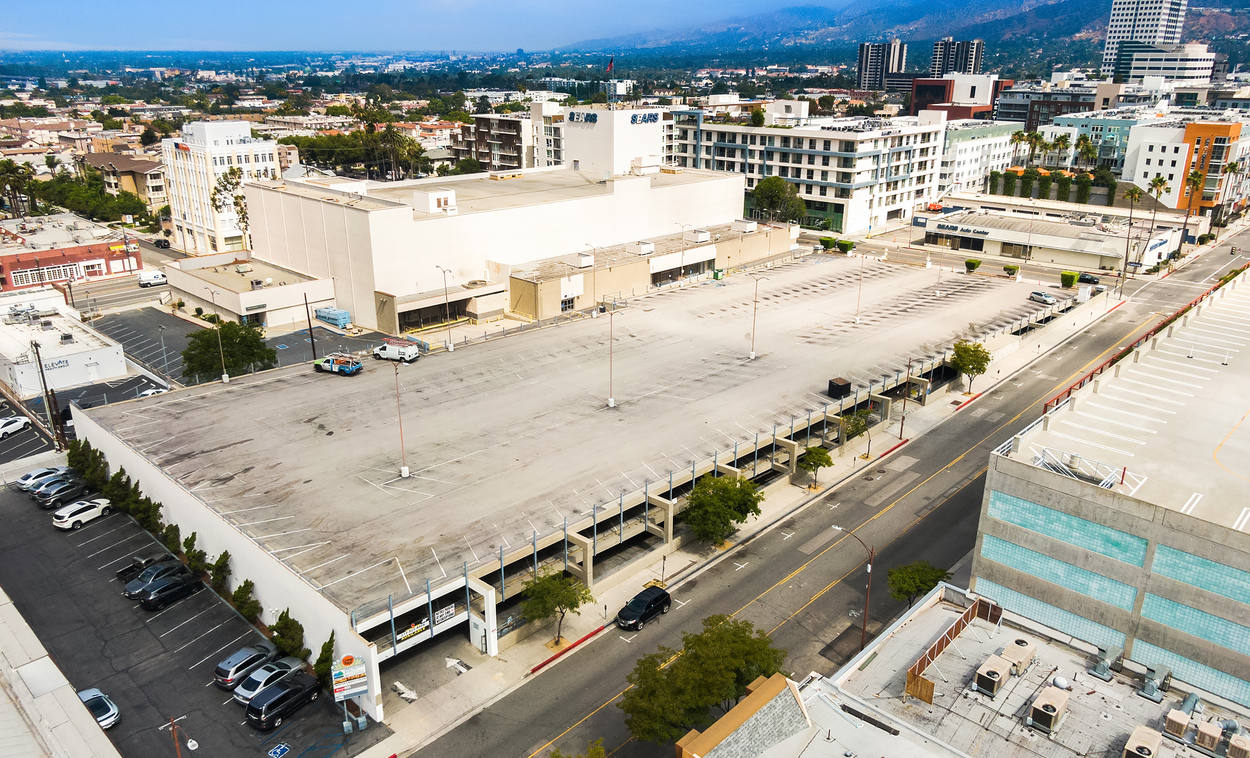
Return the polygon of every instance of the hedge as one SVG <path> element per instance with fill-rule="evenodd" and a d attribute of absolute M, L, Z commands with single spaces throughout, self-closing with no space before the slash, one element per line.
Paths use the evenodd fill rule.
<path fill-rule="evenodd" d="M 966 273 L 972 273 L 981 265 L 982 261 L 978 259 L 966 259 L 965 261 Z"/>
<path fill-rule="evenodd" d="M 1079 273 L 1070 271 L 1064 271 L 1059 274 L 1062 288 L 1070 288 L 1075 284 Z"/>
<path fill-rule="evenodd" d="M 848 240 L 837 240 L 836 244 L 839 250 L 844 253 L 849 253 L 855 246 L 855 242 Z"/>
<path fill-rule="evenodd" d="M 822 237 L 818 240 L 823 249 L 828 250 L 833 249 L 835 245 L 835 239 L 830 237 Z"/>
<path fill-rule="evenodd" d="M 1019 272 L 1020 268 L 1018 265 L 1012 265 L 1004 265 L 1003 269 L 1006 274 L 1013 277 Z"/>

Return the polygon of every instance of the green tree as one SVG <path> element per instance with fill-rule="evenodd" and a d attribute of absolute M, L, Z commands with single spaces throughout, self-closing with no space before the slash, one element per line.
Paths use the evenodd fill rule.
<path fill-rule="evenodd" d="M 230 555 L 228 551 L 223 551 L 208 567 L 210 574 L 212 588 L 220 594 L 224 594 L 228 586 L 229 578 L 231 574 L 230 559 Z"/>
<path fill-rule="evenodd" d="M 955 370 L 969 378 L 968 392 L 971 392 L 973 380 L 986 372 L 992 358 L 990 353 L 981 343 L 964 340 L 958 340 L 953 345 L 950 363 Z"/>
<path fill-rule="evenodd" d="M 160 138 L 156 131 L 150 126 L 143 130 L 140 136 L 140 144 L 146 147 L 154 144 L 160 140 Z"/>
<path fill-rule="evenodd" d="M 294 656 L 305 660 L 311 655 L 311 651 L 304 647 L 304 630 L 302 624 L 290 616 L 289 608 L 283 610 L 274 624 L 270 629 L 274 643 L 282 655 Z"/>
<path fill-rule="evenodd" d="M 243 374 L 252 364 L 261 369 L 271 368 L 276 362 L 276 351 L 266 346 L 261 330 L 254 326 L 246 326 L 234 321 L 224 321 L 211 328 L 199 330 L 188 335 L 188 343 L 182 354 L 185 371 L 197 376 L 213 376 L 221 373 L 224 354 L 225 372 L 231 375 Z M 220 335 L 220 349 L 218 342 Z"/>
<path fill-rule="evenodd" d="M 711 616 L 704 619 L 702 632 L 683 634 L 683 648 L 681 652 L 662 646 L 654 653 L 640 658 L 627 678 L 631 685 L 619 702 L 631 734 L 640 741 L 659 743 L 675 741 L 692 729 L 704 729 L 726 712 L 745 694 L 747 686 L 759 676 L 770 676 L 778 671 L 786 656 L 785 651 L 775 647 L 764 632 L 756 630 L 751 623 L 724 616 Z"/>
<path fill-rule="evenodd" d="M 687 498 L 686 508 L 681 512 L 683 520 L 689 525 L 694 536 L 701 541 L 715 545 L 722 543 L 751 515 L 760 515 L 759 503 L 765 498 L 755 483 L 745 478 L 707 476 L 697 481 Z"/>
<path fill-rule="evenodd" d="M 565 753 L 557 749 L 553 750 L 550 754 L 549 758 L 606 758 L 607 754 L 606 750 L 603 745 L 603 739 L 601 738 L 590 743 L 584 753 L 573 754 Z"/>
<path fill-rule="evenodd" d="M 778 176 L 770 176 L 761 180 L 751 192 L 751 196 L 756 208 L 767 215 L 770 220 L 800 221 L 806 214 L 806 205 L 798 195 L 797 187 Z"/>
<path fill-rule="evenodd" d="M 966 259 L 965 261 L 966 273 L 970 274 L 977 270 L 982 263 L 981 259 Z"/>
<path fill-rule="evenodd" d="M 334 653 L 335 632 L 332 630 L 330 636 L 321 647 L 317 658 L 314 664 L 314 673 L 322 687 L 326 687 L 330 684 Z"/>
<path fill-rule="evenodd" d="M 890 594 L 895 600 L 907 600 L 909 609 L 917 598 L 933 589 L 939 582 L 950 580 L 951 574 L 924 561 L 917 561 L 909 564 L 888 569 L 887 578 Z"/>
<path fill-rule="evenodd" d="M 822 446 L 815 446 L 807 448 L 804 454 L 797 463 L 797 467 L 801 470 L 812 473 L 812 485 L 817 484 L 818 472 L 821 468 L 832 466 L 833 462 L 828 450 Z"/>
<path fill-rule="evenodd" d="M 232 592 L 231 601 L 240 614 L 249 621 L 254 622 L 258 620 L 263 610 L 261 605 L 254 595 L 254 583 L 249 579 L 244 581 Z"/>
<path fill-rule="evenodd" d="M 221 212 L 231 209 L 235 212 L 238 227 L 242 232 L 246 243 L 247 234 L 249 223 L 246 201 L 242 192 L 243 176 L 240 167 L 234 166 L 219 176 L 210 194 L 210 203 L 216 211 Z"/>
<path fill-rule="evenodd" d="M 759 108 L 753 108 L 750 113 L 750 125 L 754 127 L 761 127 L 765 125 L 765 114 L 763 110 Z"/>
<path fill-rule="evenodd" d="M 593 595 L 587 586 L 561 572 L 550 572 L 532 578 L 524 587 L 525 600 L 522 606 L 522 612 L 528 620 L 539 623 L 557 618 L 557 627 L 554 640 L 557 645 L 561 637 L 562 625 L 567 612 L 577 612 L 582 605 L 593 601 Z"/>
<path fill-rule="evenodd" d="M 170 552 L 176 554 L 181 552 L 181 540 L 180 529 L 177 524 L 172 523 L 165 526 L 160 535 L 160 540 Z"/>
<path fill-rule="evenodd" d="M 1180 255 L 1188 230 L 1188 222 L 1193 209 L 1195 200 L 1200 196 L 1207 176 L 1202 170 L 1194 169 L 1187 174 L 1184 180 L 1184 188 L 1188 195 L 1181 237 L 1175 252 L 1176 257 Z"/>
<path fill-rule="evenodd" d="M 450 173 L 457 175 L 481 173 L 485 171 L 481 163 L 476 158 L 466 158 L 458 160 Z"/>

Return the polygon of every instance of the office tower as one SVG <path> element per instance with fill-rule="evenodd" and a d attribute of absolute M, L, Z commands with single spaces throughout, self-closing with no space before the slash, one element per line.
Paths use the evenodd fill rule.
<path fill-rule="evenodd" d="M 1188 0 L 1113 0 L 1111 15 L 1108 27 L 1101 70 L 1104 75 L 1114 74 L 1120 42 L 1131 40 L 1162 45 L 1178 45 L 1181 40 L 1181 33 Z"/>

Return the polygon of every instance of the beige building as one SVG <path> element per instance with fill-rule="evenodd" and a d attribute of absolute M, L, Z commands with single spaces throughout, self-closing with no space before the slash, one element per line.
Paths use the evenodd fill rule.
<path fill-rule="evenodd" d="M 83 157 L 87 164 L 101 171 L 106 191 L 110 194 L 116 195 L 123 191 L 137 195 L 147 206 L 150 210 L 155 211 L 167 203 L 167 197 L 163 167 L 157 160 L 128 155 L 105 153 L 93 153 Z"/>

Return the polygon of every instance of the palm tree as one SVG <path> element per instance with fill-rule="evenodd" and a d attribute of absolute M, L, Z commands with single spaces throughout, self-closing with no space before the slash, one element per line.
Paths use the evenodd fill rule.
<path fill-rule="evenodd" d="M 1060 155 L 1057 156 L 1062 159 L 1064 155 L 1071 145 L 1070 138 L 1067 134 L 1061 134 L 1056 137 L 1050 145 L 1050 148 Z"/>
<path fill-rule="evenodd" d="M 1225 227 L 1227 223 L 1226 218 L 1228 214 L 1223 205 L 1227 202 L 1230 187 L 1233 183 L 1234 179 L 1244 170 L 1238 161 L 1230 161 L 1224 168 L 1225 177 L 1223 186 L 1221 190 L 1221 198 L 1219 204 L 1221 225 Z"/>
<path fill-rule="evenodd" d="M 1015 163 L 1018 156 L 1019 146 L 1028 142 L 1028 137 L 1026 132 L 1022 130 L 1018 130 L 1012 133 L 1010 140 L 1013 150 L 1013 163 Z"/>
<path fill-rule="evenodd" d="M 1085 148 L 1088 146 L 1092 147 L 1093 143 L 1089 136 L 1085 134 L 1078 135 L 1075 143 L 1077 163 L 1079 163 L 1083 161 L 1085 157 Z"/>
<path fill-rule="evenodd" d="M 1126 231 L 1126 245 L 1119 285 L 1121 295 L 1123 290 L 1123 284 L 1127 274 L 1127 265 L 1130 253 L 1130 242 L 1132 233 L 1133 221 L 1133 214 L 1135 206 L 1142 198 L 1143 194 L 1141 189 L 1135 185 L 1130 185 L 1124 192 L 1122 197 L 1129 202 L 1129 214 L 1128 227 Z"/>
<path fill-rule="evenodd" d="M 1162 195 L 1170 193 L 1171 189 L 1166 180 L 1161 175 L 1157 175 L 1149 181 L 1147 190 L 1155 199 L 1155 203 L 1152 209 L 1152 216 L 1150 232 L 1147 242 L 1148 246 L 1156 229 L 1156 222 L 1159 199 Z"/>
<path fill-rule="evenodd" d="M 1187 233 L 1188 221 L 1192 212 L 1195 198 L 1200 194 L 1204 184 L 1206 176 L 1205 172 L 1199 169 L 1192 169 L 1184 180 L 1184 187 L 1189 195 L 1183 225 L 1182 236 L 1174 253 L 1179 258 Z"/>
<path fill-rule="evenodd" d="M 1028 161 L 1028 165 L 1032 165 L 1035 154 L 1045 142 L 1044 138 L 1038 132 L 1029 132 L 1026 136 L 1026 141 L 1029 146 Z"/>

